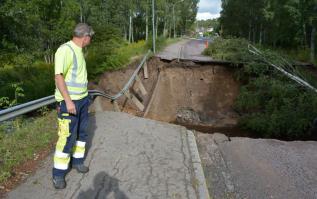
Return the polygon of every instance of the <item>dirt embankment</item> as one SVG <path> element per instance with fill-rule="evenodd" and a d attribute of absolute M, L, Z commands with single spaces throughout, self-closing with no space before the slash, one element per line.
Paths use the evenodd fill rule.
<path fill-rule="evenodd" d="M 216 127 L 229 126 L 235 126 L 237 117 L 236 113 L 233 111 L 232 106 L 239 91 L 239 83 L 234 80 L 232 70 L 221 66 L 212 66 L 208 65 L 202 66 L 194 64 L 187 65 L 184 62 L 182 66 L 170 66 L 161 71 L 157 88 L 155 91 L 153 101 L 148 109 L 146 117 L 169 122 L 175 122 L 183 124 L 198 125 L 208 125 Z"/>
<path fill-rule="evenodd" d="M 139 59 L 134 62 L 128 65 L 126 68 L 114 71 L 109 71 L 104 73 L 100 78 L 98 85 L 93 88 L 106 92 L 105 93 L 115 96 L 121 90 L 128 81 L 138 65 L 142 61 Z M 133 85 L 129 92 L 133 93 L 143 104 L 147 105 L 151 95 L 153 91 L 159 74 L 159 70 L 163 65 L 165 63 L 160 62 L 158 58 L 151 58 L 147 63 L 149 78 L 144 80 L 143 70 L 140 71 L 139 76 L 148 93 L 147 95 L 143 96 L 139 91 L 135 92 L 135 89 L 132 89 L 137 85 Z M 143 116 L 143 112 L 139 111 L 135 105 L 129 100 L 125 96 L 121 96 L 117 101 L 121 111 L 133 114 L 139 116 Z M 114 107 L 110 100 L 103 98 L 98 99 L 100 106 L 103 111 L 107 110 L 110 111 L 114 110 Z"/>
<path fill-rule="evenodd" d="M 149 78 L 145 80 L 141 71 L 140 76 L 148 94 L 142 97 L 141 93 L 130 90 L 145 106 L 145 110 L 141 113 L 137 108 L 130 100 L 123 96 L 118 101 L 119 106 L 122 111 L 152 119 L 162 121 L 181 124 L 190 128 L 198 129 L 205 132 L 212 131 L 218 131 L 232 129 L 236 127 L 238 116 L 233 109 L 233 104 L 238 94 L 240 85 L 233 77 L 233 70 L 224 66 L 210 65 L 200 65 L 189 62 L 180 63 L 176 62 L 167 63 L 161 61 L 157 58 L 153 58 L 148 61 Z M 114 95 L 120 91 L 128 80 L 136 68 L 139 62 L 137 61 L 124 69 L 105 73 L 101 76 L 98 88 L 109 94 Z M 113 106 L 108 99 L 98 99 L 103 110 L 113 110 Z"/>

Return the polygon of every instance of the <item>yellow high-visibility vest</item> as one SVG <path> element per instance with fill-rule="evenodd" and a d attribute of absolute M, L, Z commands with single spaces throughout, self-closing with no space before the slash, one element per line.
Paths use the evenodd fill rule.
<path fill-rule="evenodd" d="M 88 92 L 87 85 L 88 85 L 87 74 L 86 64 L 83 53 L 81 48 L 71 41 L 61 45 L 55 54 L 55 74 L 63 74 L 64 79 L 67 87 L 68 93 L 72 100 L 78 100 L 83 98 L 87 96 Z M 56 86 L 55 95 L 55 99 L 59 102 L 64 100 L 60 92 Z"/>

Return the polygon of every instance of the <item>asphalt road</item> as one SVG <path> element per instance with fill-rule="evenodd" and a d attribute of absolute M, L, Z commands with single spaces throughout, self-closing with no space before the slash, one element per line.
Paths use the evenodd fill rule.
<path fill-rule="evenodd" d="M 184 39 L 174 44 L 170 45 L 163 50 L 163 51 L 158 53 L 156 56 L 161 58 L 162 59 L 167 60 L 182 59 L 189 60 L 208 61 L 212 61 L 211 57 L 206 56 L 202 55 L 202 54 L 206 47 L 206 41 L 204 40 L 190 39 Z"/>
<path fill-rule="evenodd" d="M 200 156 L 202 160 L 208 187 L 211 198 L 218 199 L 226 198 L 241 199 L 317 199 L 317 142 L 311 141 L 298 141 L 288 142 L 270 139 L 228 138 L 222 134 L 216 134 L 212 135 L 204 134 L 198 134 L 197 139 L 199 148 Z"/>
<path fill-rule="evenodd" d="M 77 199 L 88 199 L 92 198 L 97 199 L 147 199 L 159 199 L 166 198 L 185 199 L 209 198 L 199 194 L 207 191 L 206 186 L 198 186 L 205 181 L 202 170 L 196 177 L 197 169 L 194 165 L 201 164 L 197 158 L 198 152 L 192 154 L 191 149 L 197 150 L 197 146 L 189 143 L 195 143 L 194 137 L 183 127 L 141 118 L 123 113 L 113 112 L 99 112 L 91 117 L 89 134 L 90 136 L 88 144 L 88 155 L 85 164 L 90 166 L 90 171 L 86 174 L 79 174 L 73 170 L 67 175 L 66 180 L 68 185 L 66 189 L 62 190 L 54 190 L 51 180 L 52 160 L 52 155 L 48 157 L 39 170 L 24 183 L 8 194 L 7 199 L 54 199 L 61 198 L 68 199 L 72 198 Z"/>

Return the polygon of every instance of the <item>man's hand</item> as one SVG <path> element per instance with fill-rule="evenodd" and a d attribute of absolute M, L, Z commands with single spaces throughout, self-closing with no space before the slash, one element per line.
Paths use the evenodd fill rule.
<path fill-rule="evenodd" d="M 55 78 L 56 85 L 64 99 L 66 104 L 67 112 L 71 114 L 76 115 L 76 108 L 74 103 L 71 99 L 68 93 L 65 81 L 63 76 L 61 75 L 63 74 L 57 74 L 56 73 Z"/>
<path fill-rule="evenodd" d="M 66 105 L 66 106 L 68 113 L 75 115 L 76 115 L 76 107 L 73 101 L 69 100 L 71 101 L 65 101 Z"/>

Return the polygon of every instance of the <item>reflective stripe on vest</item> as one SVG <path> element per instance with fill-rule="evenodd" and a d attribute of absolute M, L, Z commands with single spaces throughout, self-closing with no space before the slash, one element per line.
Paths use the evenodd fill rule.
<path fill-rule="evenodd" d="M 69 47 L 73 53 L 73 67 L 71 73 L 71 80 L 67 82 L 65 78 L 65 83 L 66 83 L 69 95 L 81 95 L 87 93 L 87 87 L 88 83 L 78 83 L 77 84 L 76 79 L 78 68 L 78 63 L 76 55 L 74 49 L 68 44 L 63 44 Z"/>

